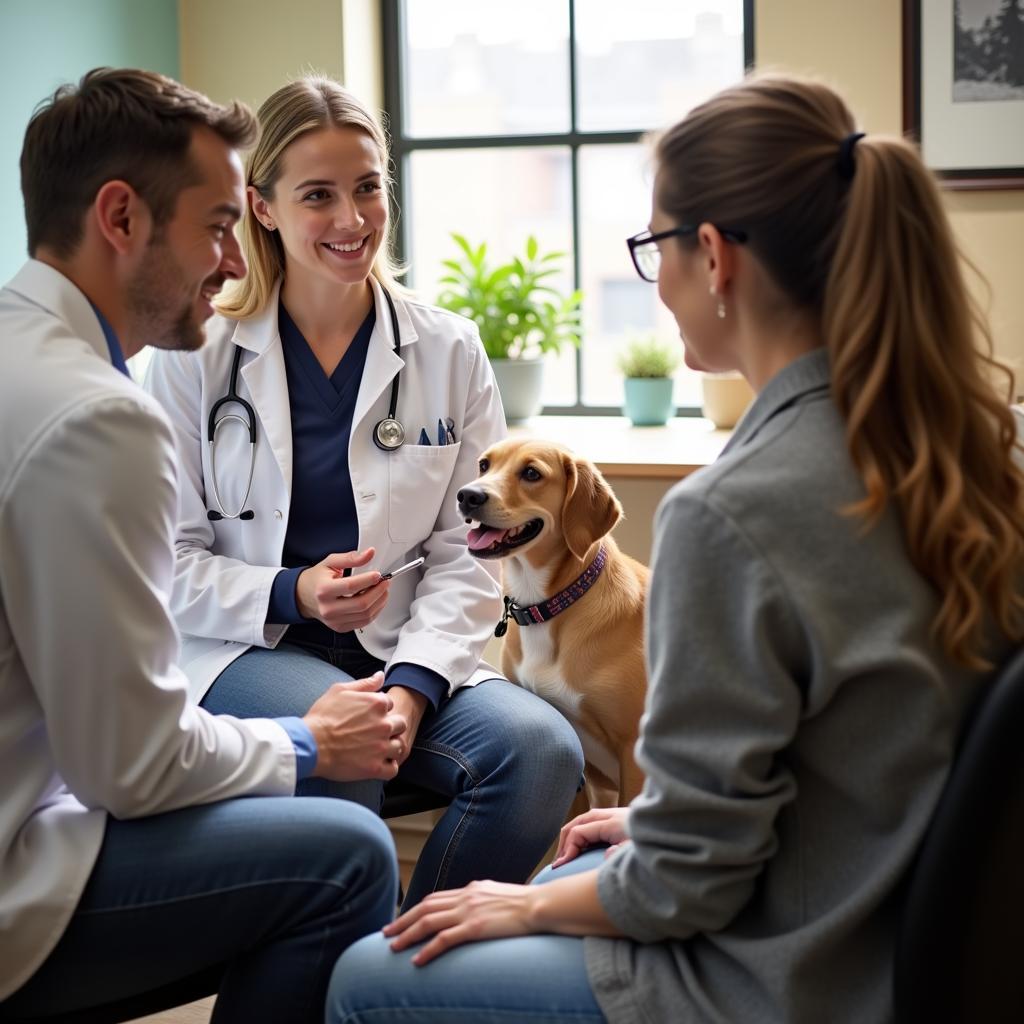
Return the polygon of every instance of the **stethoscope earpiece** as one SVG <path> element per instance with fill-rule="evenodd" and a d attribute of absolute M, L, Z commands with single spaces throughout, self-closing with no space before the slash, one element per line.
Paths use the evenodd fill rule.
<path fill-rule="evenodd" d="M 252 406 L 238 395 L 237 385 L 242 349 L 237 345 L 233 360 L 227 394 L 214 403 L 209 412 L 207 427 L 207 438 L 210 449 L 211 491 L 219 510 L 207 510 L 207 517 L 211 522 L 227 519 L 252 520 L 255 516 L 254 510 L 244 510 L 250 495 L 255 466 L 256 416 Z M 216 478 L 215 443 L 217 431 L 228 420 L 237 420 L 248 430 L 250 441 L 250 461 L 247 485 L 238 512 L 232 514 L 225 511 L 219 495 Z M 391 453 L 398 450 L 405 442 L 406 432 L 396 415 L 400 383 L 400 370 L 393 379 L 387 417 L 378 422 L 373 429 L 373 439 L 376 446 L 384 452 Z M 392 298 L 386 289 L 382 290 L 389 308 L 394 338 L 394 353 L 400 357 L 401 342 L 397 314 Z M 235 403 L 245 411 L 245 417 L 230 412 L 217 420 L 217 412 L 224 404 Z"/>

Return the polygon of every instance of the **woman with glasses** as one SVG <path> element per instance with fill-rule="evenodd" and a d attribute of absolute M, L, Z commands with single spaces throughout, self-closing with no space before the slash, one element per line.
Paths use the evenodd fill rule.
<path fill-rule="evenodd" d="M 647 633 L 650 692 L 637 753 L 647 786 L 630 808 L 589 812 L 564 828 L 555 866 L 533 887 L 479 882 L 458 893 L 438 893 L 341 957 L 332 984 L 327 1019 L 337 1022 L 543 1021 L 856 1022 L 891 1020 L 895 929 L 904 879 L 939 798 L 965 712 L 986 672 L 1023 636 L 1024 494 L 1009 376 L 993 361 L 988 330 L 965 290 L 958 253 L 933 179 L 910 143 L 861 133 L 841 98 L 821 84 L 767 76 L 724 90 L 658 139 L 651 230 L 628 241 L 635 264 L 675 316 L 691 368 L 741 371 L 759 394 L 718 462 L 672 488 L 658 511 Z"/>

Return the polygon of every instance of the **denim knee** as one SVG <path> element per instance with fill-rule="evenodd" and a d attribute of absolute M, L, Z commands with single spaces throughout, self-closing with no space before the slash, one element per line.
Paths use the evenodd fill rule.
<path fill-rule="evenodd" d="M 530 703 L 529 713 L 518 715 L 506 725 L 512 733 L 512 749 L 525 753 L 540 763 L 548 776 L 570 779 L 575 789 L 584 771 L 585 758 L 579 738 L 570 722 L 554 707 L 538 697 Z"/>
<path fill-rule="evenodd" d="M 393 837 L 388 827 L 377 813 L 357 803 L 333 800 L 334 804 L 345 811 L 344 833 L 348 842 L 352 843 L 352 830 L 358 833 L 357 842 L 367 861 L 367 868 L 376 876 L 389 875 L 393 877 L 397 890 L 398 872 L 397 857 Z"/>
<path fill-rule="evenodd" d="M 367 1002 L 367 996 L 378 995 L 395 984 L 394 968 L 407 969 L 405 964 L 391 952 L 388 940 L 378 933 L 360 939 L 348 948 L 337 961 L 331 976 L 326 1003 L 328 1024 L 343 1024 L 357 1016 Z"/>
<path fill-rule="evenodd" d="M 307 811 L 306 828 L 292 833 L 289 838 L 296 848 L 306 851 L 305 856 L 321 860 L 325 875 L 351 879 L 351 872 L 354 866 L 360 878 L 354 883 L 357 888 L 381 885 L 397 894 L 398 882 L 398 863 L 393 838 L 386 824 L 373 812 L 358 804 L 332 798 L 304 797 L 291 801 L 298 807 Z"/>

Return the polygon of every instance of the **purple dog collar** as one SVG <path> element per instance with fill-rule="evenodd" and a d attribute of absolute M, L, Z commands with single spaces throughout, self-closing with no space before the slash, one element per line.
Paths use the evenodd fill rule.
<path fill-rule="evenodd" d="M 521 627 L 547 621 L 564 611 L 583 596 L 597 580 L 605 566 L 607 558 L 606 549 L 602 545 L 593 561 L 576 580 L 553 597 L 539 604 L 524 607 L 517 605 L 508 595 L 504 599 L 504 611 L 501 619 L 495 629 L 494 636 L 501 638 L 507 631 L 510 615 Z"/>

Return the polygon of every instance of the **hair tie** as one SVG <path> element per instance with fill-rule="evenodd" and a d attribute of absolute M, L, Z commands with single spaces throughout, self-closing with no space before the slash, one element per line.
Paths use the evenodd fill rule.
<path fill-rule="evenodd" d="M 846 180 L 850 180 L 854 177 L 855 169 L 855 163 L 853 157 L 853 149 L 857 142 L 865 136 L 865 132 L 856 132 L 848 135 L 842 140 L 839 146 L 839 153 L 837 165 L 840 177 Z"/>

